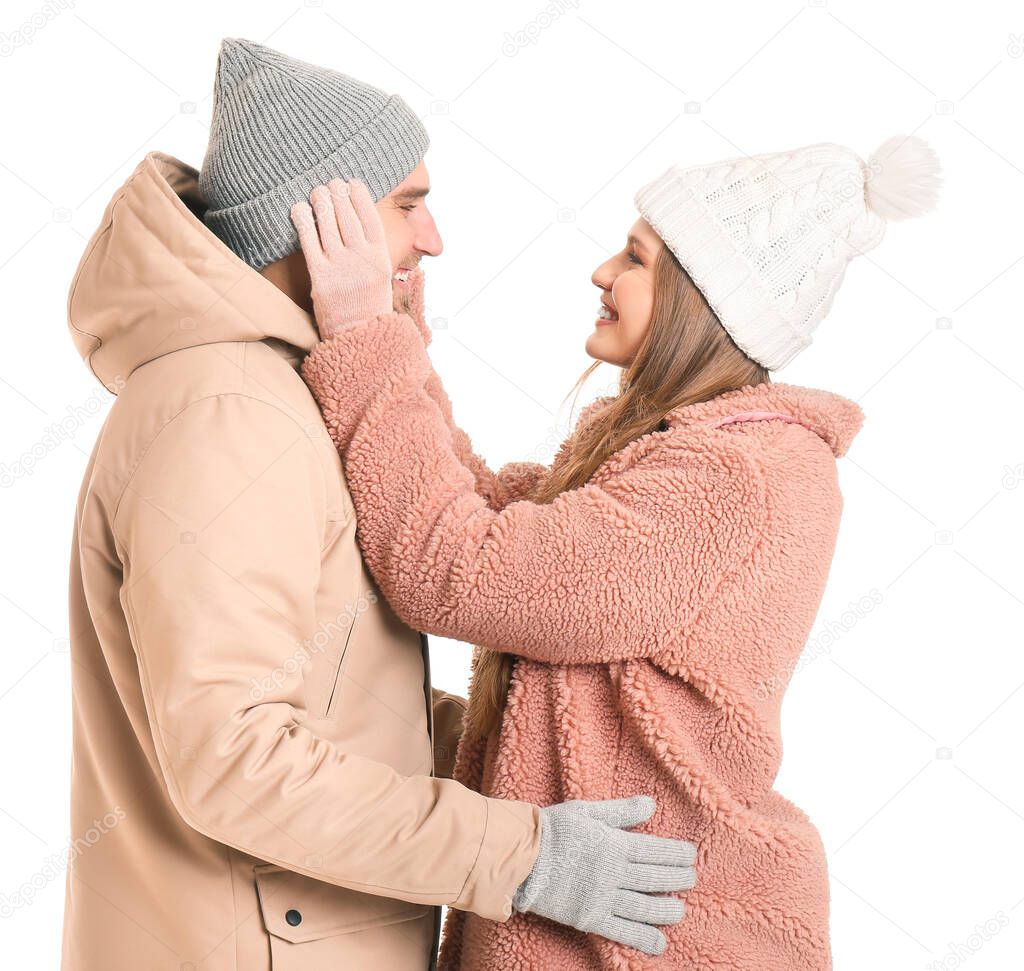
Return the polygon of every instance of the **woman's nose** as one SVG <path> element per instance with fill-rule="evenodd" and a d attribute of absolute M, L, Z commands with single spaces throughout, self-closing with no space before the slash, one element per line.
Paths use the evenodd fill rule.
<path fill-rule="evenodd" d="M 597 287 L 603 290 L 609 290 L 614 280 L 614 276 L 610 271 L 609 263 L 607 260 L 596 268 L 591 277 L 592 283 Z"/>

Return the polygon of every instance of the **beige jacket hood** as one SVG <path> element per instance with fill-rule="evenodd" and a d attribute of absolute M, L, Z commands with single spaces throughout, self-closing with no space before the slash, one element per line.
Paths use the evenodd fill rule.
<path fill-rule="evenodd" d="M 114 193 L 84 254 L 68 295 L 69 326 L 76 347 L 97 378 L 114 393 L 140 365 L 183 348 L 228 341 L 279 341 L 303 357 L 319 339 L 312 316 L 227 248 L 201 221 L 205 206 L 198 191 L 196 170 L 169 155 L 156 151 L 148 153 L 127 181 Z"/>
<path fill-rule="evenodd" d="M 318 338 L 312 317 L 224 246 L 203 224 L 196 169 L 164 153 L 150 152 L 112 197 L 71 281 L 68 322 L 77 348 L 100 381 L 116 395 L 84 476 L 75 516 L 70 579 L 73 732 L 71 859 L 67 876 L 63 971 L 316 971 L 343 968 L 424 969 L 434 961 L 439 905 L 466 908 L 496 921 L 509 916 L 511 895 L 531 868 L 538 849 L 539 811 L 528 803 L 490 800 L 436 774 L 439 763 L 452 761 L 452 743 L 432 736 L 436 723 L 458 727 L 452 706 L 430 689 L 425 637 L 401 622 L 379 592 L 358 551 L 354 510 L 336 450 L 297 367 Z"/>

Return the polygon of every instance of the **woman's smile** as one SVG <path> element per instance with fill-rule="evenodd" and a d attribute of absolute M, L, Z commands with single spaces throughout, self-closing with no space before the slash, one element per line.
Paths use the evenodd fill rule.
<path fill-rule="evenodd" d="M 616 323 L 618 322 L 618 314 L 616 310 L 603 300 L 600 305 L 596 322 L 598 326 Z"/>

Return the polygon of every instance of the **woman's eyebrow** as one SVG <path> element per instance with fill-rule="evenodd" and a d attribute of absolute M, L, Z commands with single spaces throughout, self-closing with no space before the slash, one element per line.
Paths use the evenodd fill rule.
<path fill-rule="evenodd" d="M 630 234 L 627 239 L 627 243 L 640 251 L 642 254 L 646 255 L 647 251 L 645 246 L 641 240 L 634 235 Z"/>

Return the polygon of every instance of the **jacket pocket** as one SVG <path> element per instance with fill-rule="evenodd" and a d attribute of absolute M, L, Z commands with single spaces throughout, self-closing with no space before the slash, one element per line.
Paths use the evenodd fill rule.
<path fill-rule="evenodd" d="M 321 717 L 328 718 L 334 714 L 340 699 L 341 677 L 354 627 L 358 620 L 357 614 L 354 612 L 345 635 L 345 639 L 327 686 L 326 700 L 323 706 Z"/>
<path fill-rule="evenodd" d="M 331 962 L 348 961 L 390 951 L 407 949 L 409 959 L 425 963 L 429 958 L 433 924 L 433 907 L 364 893 L 316 880 L 272 864 L 261 864 L 253 868 L 262 919 L 270 938 L 273 971 L 312 970 L 333 965 L 321 962 L 322 958 Z M 422 928 L 413 933 L 396 926 L 390 932 L 389 925 L 399 925 L 422 918 Z"/>

